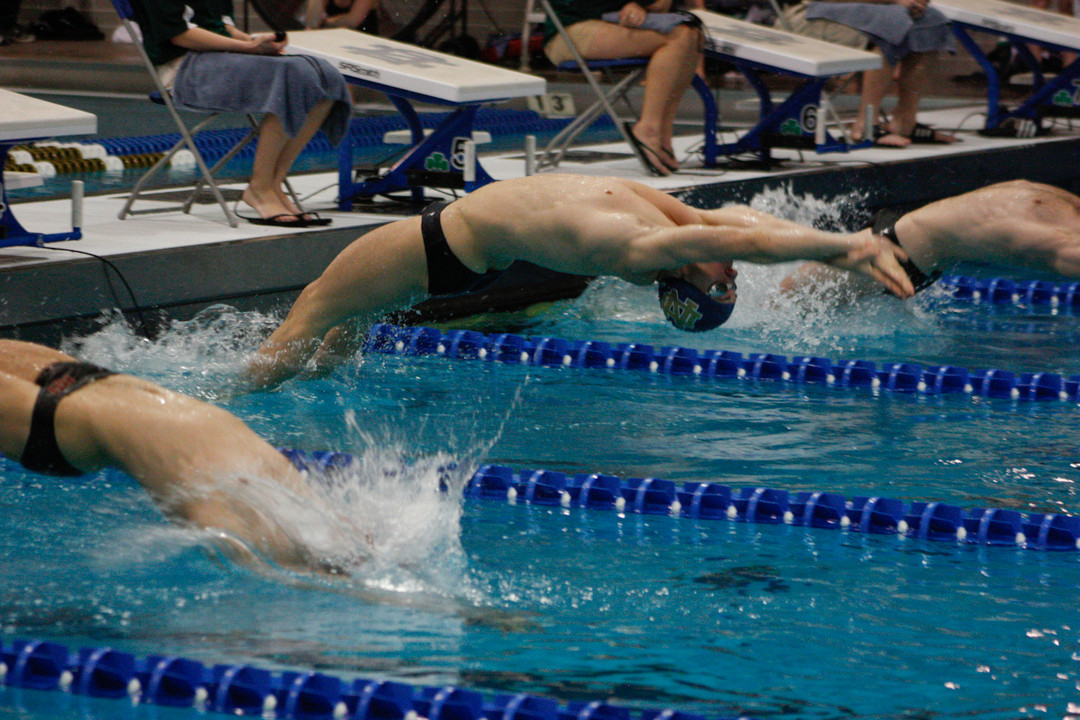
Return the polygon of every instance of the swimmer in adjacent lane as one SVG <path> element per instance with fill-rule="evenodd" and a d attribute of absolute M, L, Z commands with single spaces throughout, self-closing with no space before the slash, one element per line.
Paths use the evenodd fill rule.
<path fill-rule="evenodd" d="M 79 475 L 114 466 L 135 478 L 168 518 L 210 531 L 220 548 L 240 560 L 251 561 L 258 555 L 286 567 L 328 570 L 326 558 L 316 558 L 285 520 L 326 513 L 324 504 L 289 460 L 237 418 L 221 408 L 129 375 L 114 373 L 47 347 L 19 341 L 0 341 L 0 452 L 36 472 L 61 476 Z"/>
<path fill-rule="evenodd" d="M 1071 278 L 1080 278 L 1080 197 L 1056 187 L 1021 180 L 994 184 L 971 192 L 934 202 L 907 213 L 884 211 L 875 216 L 872 226 L 853 234 L 853 238 L 881 237 L 902 248 L 909 259 L 903 265 L 917 292 L 928 287 L 950 266 L 960 262 L 987 263 L 1011 269 L 1025 269 L 1052 273 Z M 784 280 L 784 289 L 804 288 L 821 279 L 819 275 L 829 269 L 810 264 Z"/>
<path fill-rule="evenodd" d="M 642 286 L 659 282 L 663 307 L 672 322 L 683 329 L 704 330 L 725 320 L 735 299 L 733 261 L 772 263 L 810 258 L 873 278 L 901 298 L 912 295 L 912 286 L 899 264 L 905 252 L 876 235 L 851 236 L 814 229 L 741 206 L 709 210 L 696 209 L 659 190 L 625 179 L 557 174 L 545 174 L 491 183 L 444 207 L 431 207 L 421 215 L 385 225 L 355 240 L 332 261 L 321 277 L 306 287 L 279 328 L 269 338 L 247 370 L 254 387 L 271 387 L 300 372 L 312 358 L 317 369 L 328 368 L 352 355 L 363 335 L 349 326 L 350 321 L 371 322 L 389 312 L 414 304 L 426 296 L 463 293 L 482 287 L 518 259 L 552 270 L 579 275 L 613 275 Z"/>

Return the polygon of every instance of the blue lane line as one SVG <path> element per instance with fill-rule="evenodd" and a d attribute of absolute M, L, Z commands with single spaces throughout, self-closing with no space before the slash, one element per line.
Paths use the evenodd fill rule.
<path fill-rule="evenodd" d="M 1045 551 L 1080 551 L 1080 517 L 1043 513 L 1026 514 L 1003 508 L 966 509 L 940 502 L 905 501 L 870 495 L 847 498 L 840 494 L 818 491 L 795 492 L 767 487 L 732 487 L 718 483 L 688 482 L 681 484 L 658 478 L 625 478 L 599 473 L 566 474 L 544 469 L 515 470 L 507 466 L 491 464 L 481 466 L 468 481 L 463 494 L 468 498 L 651 515 L 667 515 L 706 520 L 726 520 L 889 535 L 935 541 L 1024 548 Z M 309 453 L 291 448 L 278 448 L 299 470 L 320 473 L 346 472 L 358 466 L 359 460 L 348 453 L 322 451 Z"/>
<path fill-rule="evenodd" d="M 952 275 L 943 277 L 938 281 L 955 300 L 994 305 L 1011 305 L 1044 306 L 1080 312 L 1080 282 L 1059 283 L 1041 280 L 1014 280 L 1006 278 L 995 278 L 983 279 Z"/>
<path fill-rule="evenodd" d="M 433 328 L 375 324 L 364 342 L 363 351 L 411 356 L 435 356 L 459 359 L 476 359 L 523 365 L 641 371 L 660 374 L 694 376 L 712 380 L 737 379 L 779 381 L 778 387 L 812 385 L 839 388 L 867 388 L 894 393 L 910 393 L 926 395 L 961 394 L 989 398 L 1010 398 L 1016 400 L 1055 400 L 1065 402 L 1080 402 L 1080 375 L 1065 376 L 1055 373 L 1017 373 L 996 369 L 970 369 L 953 366 L 926 366 L 908 363 L 877 363 L 865 360 L 834 361 L 821 357 L 753 353 L 746 355 L 730 351 L 696 349 L 673 346 L 655 348 L 651 345 L 594 341 L 576 341 L 547 337 L 527 337 L 511 334 L 484 334 L 476 331 L 458 330 L 445 333 Z"/>
<path fill-rule="evenodd" d="M 198 661 L 173 655 L 153 655 L 141 658 L 107 647 L 78 649 L 74 653 L 62 644 L 32 640 L 14 640 L 0 646 L 0 680 L 8 686 L 39 690 L 57 690 L 78 695 L 240 716 L 273 717 L 283 720 L 485 720 L 707 720 L 703 717 L 670 709 L 632 710 L 601 701 L 569 703 L 562 707 L 553 699 L 525 694 L 486 696 L 476 691 L 450 686 L 419 686 L 360 678 L 349 681 L 317 672 L 273 672 L 246 665 L 204 665 Z"/>

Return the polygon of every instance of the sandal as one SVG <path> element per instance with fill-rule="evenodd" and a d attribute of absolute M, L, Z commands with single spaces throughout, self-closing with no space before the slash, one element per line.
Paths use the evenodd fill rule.
<path fill-rule="evenodd" d="M 661 155 L 636 137 L 632 131 L 633 122 L 627 121 L 622 125 L 631 143 L 631 147 L 641 162 L 647 169 L 649 173 L 655 176 L 663 176 L 665 175 L 649 158 L 650 153 L 666 169 L 673 172 L 673 169 L 663 162 Z"/>
<path fill-rule="evenodd" d="M 302 211 L 296 215 L 307 227 L 320 227 L 329 225 L 334 221 L 330 218 L 322 218 L 317 212 L 309 211 Z"/>
<path fill-rule="evenodd" d="M 939 135 L 935 129 L 927 125 L 920 123 L 916 123 L 909 137 L 912 143 L 921 144 L 951 144 L 959 141 L 957 138 L 945 139 L 946 135 Z"/>
<path fill-rule="evenodd" d="M 881 125 L 874 125 L 872 129 L 872 141 L 874 146 L 883 148 L 900 149 L 907 147 L 910 139 L 889 130 L 885 127 Z M 884 140 L 889 137 L 897 138 L 903 141 L 901 145 L 894 142 L 885 142 Z"/>
<path fill-rule="evenodd" d="M 280 227 L 289 228 L 301 228 L 308 227 L 308 223 L 299 216 L 293 213 L 282 213 L 267 218 L 247 216 L 237 213 L 237 216 L 255 225 Z M 286 220 L 282 218 L 294 218 L 291 220 Z"/>

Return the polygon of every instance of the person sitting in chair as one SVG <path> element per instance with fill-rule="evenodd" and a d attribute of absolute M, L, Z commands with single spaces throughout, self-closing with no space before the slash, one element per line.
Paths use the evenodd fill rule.
<path fill-rule="evenodd" d="M 685 14 L 684 20 L 662 30 L 644 29 L 651 13 L 668 13 L 672 8 L 672 0 L 659 0 L 647 5 L 621 0 L 552 0 L 551 5 L 583 60 L 597 60 L 648 57 L 641 111 L 637 122 L 627 128 L 635 150 L 655 175 L 669 175 L 680 167 L 672 146 L 674 124 L 679 105 L 702 61 L 703 31 L 693 15 Z M 545 54 L 557 66 L 574 58 L 571 48 L 549 18 L 545 30 Z M 615 22 L 602 19 L 606 15 Z"/>
<path fill-rule="evenodd" d="M 244 217 L 254 224 L 294 227 L 329 224 L 328 220 L 297 207 L 282 186 L 295 159 L 321 127 L 333 145 L 338 143 L 348 129 L 352 104 L 343 76 L 326 61 L 308 56 L 282 54 L 288 39 L 270 34 L 249 35 L 233 24 L 231 0 L 133 0 L 133 7 L 148 55 L 179 108 L 206 112 L 231 111 L 263 113 L 250 181 L 241 198 L 257 215 Z"/>
<path fill-rule="evenodd" d="M 780 19 L 782 27 L 799 34 L 859 49 L 869 49 L 883 57 L 882 69 L 863 71 L 859 115 L 851 130 L 852 140 L 862 141 L 867 109 L 881 110 L 883 101 L 895 82 L 897 101 L 888 122 L 872 122 L 873 136 L 867 139 L 882 147 L 905 147 L 913 143 L 954 143 L 957 138 L 917 122 L 916 117 L 919 101 L 929 79 L 939 50 L 954 52 L 955 43 L 947 18 L 925 0 L 865 0 L 861 2 L 848 2 L 841 0 L 804 0 L 784 11 Z"/>

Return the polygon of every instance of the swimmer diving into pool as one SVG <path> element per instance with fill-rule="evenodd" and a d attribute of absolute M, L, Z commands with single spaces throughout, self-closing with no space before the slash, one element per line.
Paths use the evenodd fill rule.
<path fill-rule="evenodd" d="M 579 275 L 612 275 L 642 286 L 659 281 L 662 307 L 673 323 L 685 330 L 713 328 L 726 318 L 736 298 L 732 261 L 774 263 L 801 259 L 814 260 L 873 278 L 899 297 L 909 297 L 914 291 L 899 262 L 907 257 L 898 246 L 871 234 L 855 236 L 817 230 L 742 206 L 700 211 L 652 187 L 623 179 L 561 174 L 545 174 L 491 183 L 446 206 L 431 206 L 420 215 L 382 226 L 352 242 L 301 294 L 281 326 L 266 340 L 248 369 L 250 384 L 257 388 L 273 387 L 301 371 L 311 359 L 320 371 L 351 357 L 363 333 L 350 332 L 349 321 L 372 322 L 388 312 L 410 306 L 430 295 L 454 295 L 482 288 L 517 259 L 552 270 Z"/>
<path fill-rule="evenodd" d="M 908 213 L 885 211 L 878 214 L 871 226 L 853 235 L 857 238 L 883 237 L 904 250 L 909 259 L 902 264 L 918 292 L 932 285 L 948 267 L 959 262 L 989 263 L 1011 269 L 1021 268 L 1055 273 L 1067 277 L 1080 278 L 1080 197 L 1056 187 L 1022 180 L 994 184 L 971 192 L 934 202 Z M 786 290 L 807 286 L 819 280 L 821 272 L 829 270 L 811 263 L 783 281 Z"/>
<path fill-rule="evenodd" d="M 219 549 L 238 560 L 251 562 L 257 554 L 285 567 L 328 570 L 287 525 L 286 517 L 301 521 L 305 513 L 325 522 L 325 505 L 285 456 L 254 433 L 245 423 L 225 410 L 132 376 L 114 373 L 44 346 L 13 340 L 0 341 L 0 451 L 28 469 L 50 475 L 75 476 L 110 467 L 120 469 L 138 481 L 169 519 L 209 531 Z"/>

